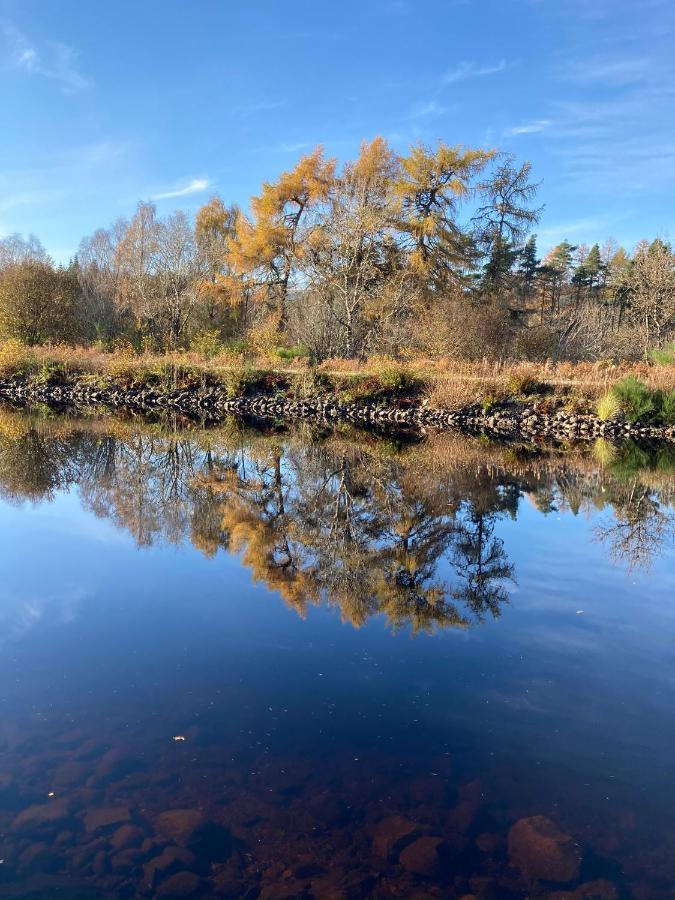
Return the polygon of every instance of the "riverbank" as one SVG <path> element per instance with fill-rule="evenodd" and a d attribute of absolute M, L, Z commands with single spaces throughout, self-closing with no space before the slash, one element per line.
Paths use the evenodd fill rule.
<path fill-rule="evenodd" d="M 216 421 L 232 416 L 282 420 L 303 420 L 332 423 L 349 422 L 369 427 L 432 430 L 456 430 L 504 437 L 549 438 L 560 440 L 631 439 L 635 440 L 675 442 L 675 425 L 641 421 L 628 421 L 622 416 L 604 419 L 594 412 L 591 399 L 576 396 L 574 401 L 565 393 L 556 394 L 542 386 L 539 394 L 524 398 L 515 397 L 458 405 L 453 408 L 435 406 L 418 385 L 386 390 L 385 386 L 371 396 L 352 399 L 334 390 L 300 392 L 299 385 L 269 381 L 269 373 L 260 372 L 255 389 L 237 394 L 226 384 L 193 383 L 174 389 L 146 384 L 126 384 L 109 376 L 94 380 L 84 375 L 67 380 L 18 375 L 0 381 L 0 397 L 20 405 L 41 403 L 54 407 L 97 407 L 143 411 L 172 410 L 191 417 Z"/>

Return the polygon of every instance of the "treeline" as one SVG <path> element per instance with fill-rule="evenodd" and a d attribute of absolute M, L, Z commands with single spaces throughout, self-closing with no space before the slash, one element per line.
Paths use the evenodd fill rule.
<path fill-rule="evenodd" d="M 358 157 L 340 167 L 318 148 L 273 182 L 266 182 L 246 213 L 215 196 L 191 218 L 182 211 L 161 219 L 152 203 L 140 203 L 133 217 L 86 237 L 70 265 L 56 268 L 38 241 L 15 235 L 0 241 L 0 337 L 12 337 L 29 344 L 52 342 L 89 343 L 153 350 L 192 348 L 209 355 L 227 347 L 242 351 L 306 355 L 316 362 L 332 357 L 363 358 L 371 354 L 546 359 L 640 358 L 670 342 L 675 334 L 675 254 L 665 241 L 640 242 L 631 254 L 611 240 L 591 247 L 561 242 L 540 259 L 534 232 L 540 213 L 530 163 L 490 150 L 416 144 L 406 155 L 397 155 L 382 137 L 362 144 Z"/>

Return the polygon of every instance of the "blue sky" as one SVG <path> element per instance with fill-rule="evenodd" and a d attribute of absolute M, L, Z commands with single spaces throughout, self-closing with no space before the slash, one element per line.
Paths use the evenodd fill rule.
<path fill-rule="evenodd" d="M 499 147 L 532 160 L 545 209 L 538 229 L 541 249 L 565 238 L 577 243 L 613 236 L 629 246 L 643 236 L 675 237 L 675 5 L 671 0 L 348 0 L 335 5 L 297 0 L 259 0 L 255 3 L 170 0 L 119 0 L 114 4 L 65 0 L 0 0 L 0 233 L 35 232 L 58 261 L 74 253 L 82 236 L 131 213 L 138 199 L 155 199 L 161 214 L 179 206 L 193 211 L 213 193 L 244 205 L 263 179 L 272 178 L 318 142 L 340 160 L 354 155 L 361 139 L 383 134 L 401 151 L 416 139 Z"/>

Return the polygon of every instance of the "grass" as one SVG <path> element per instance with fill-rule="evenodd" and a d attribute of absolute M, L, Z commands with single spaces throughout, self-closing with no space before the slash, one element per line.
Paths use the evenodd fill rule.
<path fill-rule="evenodd" d="M 630 423 L 669 425 L 675 424 L 675 388 L 662 387 L 652 387 L 632 374 L 618 381 L 598 402 L 597 411 L 599 417 L 606 420 L 616 418 L 620 415 Z"/>
<path fill-rule="evenodd" d="M 453 409 L 474 405 L 489 409 L 508 401 L 527 402 L 544 410 L 562 407 L 582 412 L 597 410 L 606 419 L 622 414 L 631 422 L 648 418 L 671 424 L 675 416 L 675 366 L 655 363 L 619 364 L 604 361 L 578 364 L 568 363 L 499 362 L 417 358 L 395 360 L 385 357 L 372 357 L 366 361 L 332 359 L 312 367 L 303 348 L 276 348 L 268 354 L 246 354 L 239 346 L 226 349 L 205 338 L 203 348 L 166 353 L 136 352 L 129 348 L 109 352 L 99 347 L 46 346 L 28 347 L 13 339 L 0 344 L 0 378 L 24 377 L 46 384 L 80 379 L 103 385 L 114 383 L 122 387 L 149 386 L 164 390 L 222 386 L 230 396 L 258 393 L 287 394 L 298 398 L 318 393 L 346 402 L 425 400 L 432 406 Z"/>

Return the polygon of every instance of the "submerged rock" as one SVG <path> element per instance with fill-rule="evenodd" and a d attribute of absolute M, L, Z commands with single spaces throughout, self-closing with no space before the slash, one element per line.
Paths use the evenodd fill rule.
<path fill-rule="evenodd" d="M 419 826 L 414 822 L 401 816 L 395 815 L 382 820 L 376 827 L 373 837 L 373 844 L 375 852 L 386 860 L 393 856 L 408 842 L 419 834 Z"/>
<path fill-rule="evenodd" d="M 521 819 L 511 827 L 508 837 L 509 858 L 512 865 L 519 869 L 526 876 L 530 879 L 563 882 L 570 881 L 578 877 L 580 868 L 580 857 L 572 837 L 560 830 L 553 821 L 544 816 L 535 816 Z"/>
<path fill-rule="evenodd" d="M 599 879 L 592 881 L 583 883 L 573 891 L 554 891 L 547 896 L 547 900 L 618 900 L 619 895 L 615 885 L 605 879 Z"/>
<path fill-rule="evenodd" d="M 88 833 L 93 833 L 106 828 L 128 822 L 131 817 L 128 807 L 108 807 L 88 810 L 84 817 L 85 828 Z"/>
<path fill-rule="evenodd" d="M 184 847 L 191 843 L 202 829 L 207 826 L 208 820 L 199 810 L 186 808 L 188 809 L 177 809 L 165 811 L 158 816 L 155 824 L 158 832 L 162 835 L 172 840 L 177 844 Z"/>
<path fill-rule="evenodd" d="M 190 872 L 181 872 L 172 876 L 163 883 L 158 889 L 156 895 L 159 898 L 174 898 L 191 897 L 195 896 L 201 892 L 202 882 L 200 877 Z"/>
<path fill-rule="evenodd" d="M 442 838 L 435 836 L 420 837 L 403 850 L 400 855 L 399 861 L 404 868 L 411 873 L 430 878 L 436 877 L 440 872 L 440 865 L 439 848 L 443 842 Z"/>
<path fill-rule="evenodd" d="M 64 800 L 56 800 L 47 803 L 30 806 L 17 815 L 12 824 L 12 831 L 26 832 L 34 830 L 46 830 L 60 828 L 61 824 L 70 818 L 70 811 L 69 804 Z"/>

